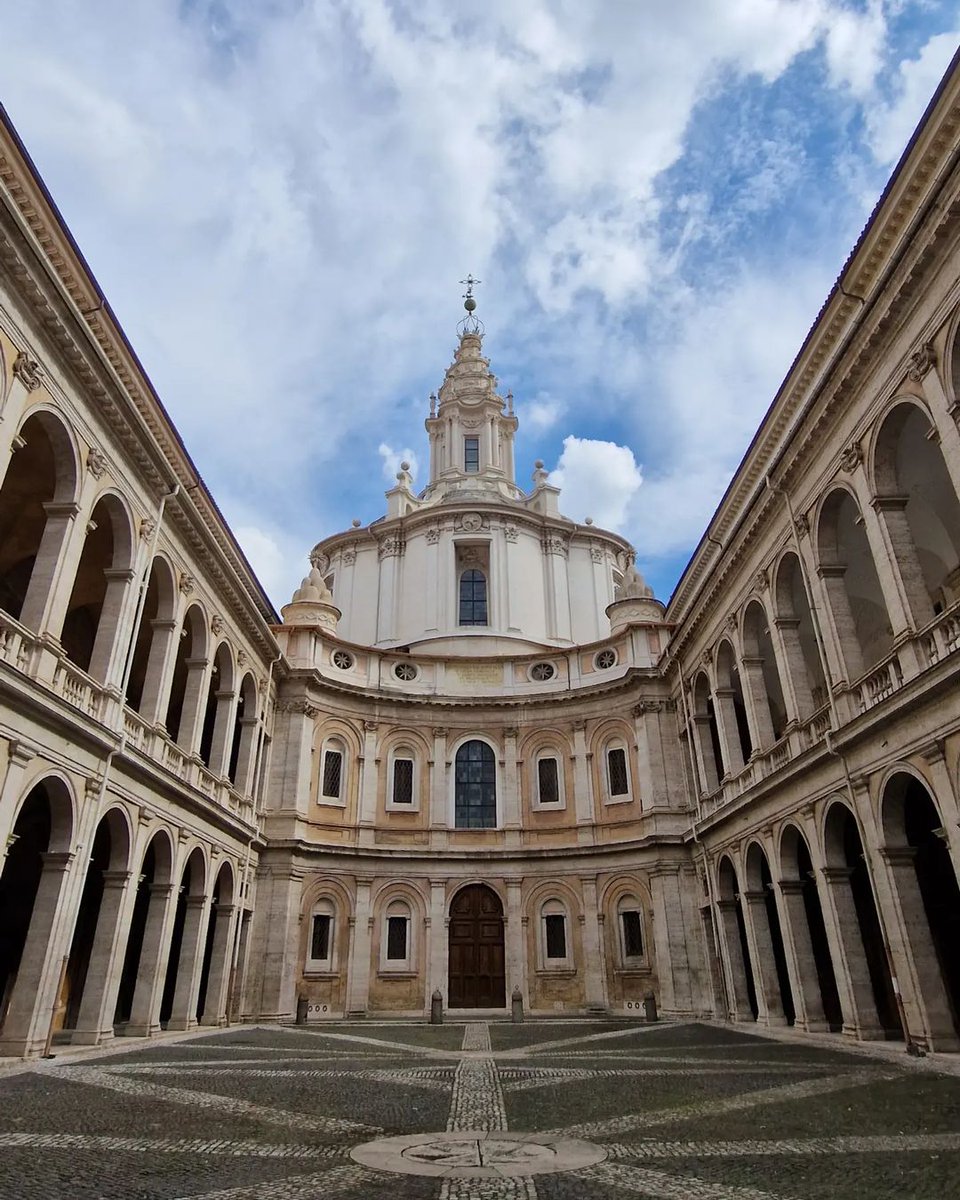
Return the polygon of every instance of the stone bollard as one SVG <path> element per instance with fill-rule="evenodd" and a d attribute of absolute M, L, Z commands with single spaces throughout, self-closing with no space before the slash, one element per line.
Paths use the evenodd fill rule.
<path fill-rule="evenodd" d="M 303 1025 L 307 1023 L 308 1001 L 307 997 L 300 995 L 297 1000 L 296 1019 L 296 1025 Z"/>
<path fill-rule="evenodd" d="M 513 1023 L 522 1023 L 524 1020 L 523 997 L 519 986 L 515 986 L 511 999 L 511 1017 Z"/>
<path fill-rule="evenodd" d="M 436 1025 L 443 1024 L 443 995 L 438 987 L 432 995 L 431 1002 L 431 1008 L 430 1023 Z"/>
<path fill-rule="evenodd" d="M 643 998 L 643 1004 L 645 1020 L 651 1022 L 656 1022 L 658 1019 L 657 1006 L 655 995 L 653 991 L 648 991 Z"/>

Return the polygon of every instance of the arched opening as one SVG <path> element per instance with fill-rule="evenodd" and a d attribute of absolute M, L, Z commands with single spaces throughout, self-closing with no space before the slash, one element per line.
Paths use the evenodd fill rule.
<path fill-rule="evenodd" d="M 729 641 L 723 640 L 717 649 L 717 686 L 715 695 L 722 731 L 724 747 L 724 759 L 728 766 L 728 774 L 737 775 L 752 755 L 753 745 L 746 710 L 740 671 L 733 648 Z"/>
<path fill-rule="evenodd" d="M 837 488 L 827 499 L 821 511 L 818 534 L 819 570 L 827 595 L 848 680 L 856 679 L 887 656 L 892 648 L 892 629 L 873 557 L 857 502 L 847 490 Z"/>
<path fill-rule="evenodd" d="M 164 666 L 175 628 L 176 588 L 171 569 L 163 558 L 155 558 L 152 563 L 126 688 L 126 703 L 149 719 L 156 713 Z"/>
<path fill-rule="evenodd" d="M 225 774 L 231 749 L 231 740 L 234 728 L 233 714 L 235 693 L 233 657 L 229 645 L 222 641 L 216 651 L 208 682 L 200 744 L 200 758 L 217 775 Z"/>
<path fill-rule="evenodd" d="M 886 1037 L 899 1038 L 902 1034 L 888 959 L 866 858 L 856 818 L 846 805 L 838 801 L 831 805 L 824 825 L 827 870 L 835 875 L 836 883 L 834 892 L 839 924 L 855 999 L 859 1009 L 868 1011 L 871 1003 Z"/>
<path fill-rule="evenodd" d="M 960 921 L 960 890 L 948 847 L 944 823 L 929 791 L 914 775 L 904 772 L 893 775 L 883 790 L 883 825 L 897 893 L 906 927 L 931 1030 L 942 1034 L 947 1023 L 960 1035 Z"/>
<path fill-rule="evenodd" d="M 461 573 L 459 583 L 459 614 L 458 625 L 463 626 L 486 626 L 488 622 L 487 581 L 484 572 L 477 568 L 468 568 Z"/>
<path fill-rule="evenodd" d="M 219 1024 L 224 1015 L 226 1000 L 226 986 L 228 975 L 229 931 L 233 897 L 233 873 L 229 864 L 224 863 L 217 876 L 212 895 L 206 932 L 195 1014 L 197 1020 L 205 1024 Z"/>
<path fill-rule="evenodd" d="M 124 958 L 114 1017 L 114 1025 L 125 1025 L 130 1018 L 147 921 L 151 892 L 157 876 L 157 839 L 153 838 L 145 853 L 139 874 L 135 882 L 136 893 Z"/>
<path fill-rule="evenodd" d="M 777 607 L 776 622 L 785 651 L 787 668 L 796 700 L 799 719 L 805 720 L 827 703 L 827 688 L 811 610 L 799 559 L 795 553 L 786 553 L 780 562 L 777 573 L 775 591 Z"/>
<path fill-rule="evenodd" d="M 712 794 L 719 786 L 723 761 L 714 705 L 706 675 L 701 672 L 696 678 L 693 688 L 693 719 L 695 744 L 702 793 Z"/>
<path fill-rule="evenodd" d="M 144 856 L 138 881 L 137 895 L 118 996 L 116 1020 L 125 1034 L 145 1036 L 158 1031 L 162 990 L 165 980 L 164 967 L 166 963 L 164 937 L 168 907 L 173 889 L 173 845 L 168 834 L 161 830 L 153 834 Z"/>
<path fill-rule="evenodd" d="M 243 677 L 239 691 L 234 716 L 234 724 L 228 772 L 229 778 L 242 794 L 249 789 L 255 749 L 258 720 L 257 713 L 257 695 L 256 684 L 252 673 L 248 672 Z"/>
<path fill-rule="evenodd" d="M 72 838 L 72 803 L 61 780 L 50 779 L 36 785 L 25 798 L 15 821 L 0 879 L 0 1046 L 3 1053 L 22 1053 L 39 1000 L 38 991 L 48 951 L 54 920 L 67 868 L 67 854 Z"/>
<path fill-rule="evenodd" d="M 785 898 L 804 995 L 808 1028 L 815 1028 L 823 1021 L 831 1031 L 840 1032 L 843 1024 L 843 1016 L 833 963 L 815 874 L 806 840 L 795 826 L 789 825 L 781 837 L 781 891 Z"/>
<path fill-rule="evenodd" d="M 758 743 L 761 748 L 766 748 L 782 737 L 787 723 L 786 707 L 776 657 L 765 610 L 758 601 L 753 601 L 746 608 L 743 625 L 743 668 L 752 703 Z"/>
<path fill-rule="evenodd" d="M 920 627 L 960 599 L 960 504 L 929 416 L 916 404 L 902 403 L 893 408 L 883 422 L 877 439 L 875 463 L 876 506 L 887 529 L 914 623 Z"/>
<path fill-rule="evenodd" d="M 108 495 L 101 498 L 93 509 L 59 638 L 72 662 L 101 681 L 106 679 L 119 626 L 123 604 L 132 576 L 133 539 L 129 516 L 117 497 Z"/>
<path fill-rule="evenodd" d="M 757 1020 L 759 1013 L 753 969 L 747 937 L 737 874 L 730 859 L 724 855 L 718 865 L 718 876 L 720 923 L 724 938 L 730 981 L 729 993 L 733 1002 L 733 1010 L 730 1015 L 735 1020 Z"/>
<path fill-rule="evenodd" d="M 779 915 L 770 870 L 765 853 L 757 843 L 752 843 L 747 853 L 745 867 L 748 890 L 745 895 L 752 922 L 757 953 L 757 968 L 769 1018 L 773 1023 L 784 1019 L 790 1026 L 795 1023 L 796 1015 Z"/>
<path fill-rule="evenodd" d="M 206 668 L 207 639 L 206 626 L 202 610 L 196 605 L 192 605 L 184 616 L 177 648 L 165 719 L 165 723 L 169 736 L 189 753 L 194 749 L 197 734 L 196 726 L 201 696 L 201 690 Z"/>
<path fill-rule="evenodd" d="M 206 912 L 206 867 L 202 852 L 198 846 L 192 852 L 181 875 L 160 1011 L 160 1024 L 169 1028 L 186 1029 L 195 1023 L 196 1000 L 201 964 L 200 958 L 205 934 L 204 919 Z"/>
<path fill-rule="evenodd" d="M 496 828 L 497 823 L 496 762 L 493 749 L 485 742 L 476 739 L 465 742 L 457 751 L 455 761 L 455 827 L 459 829 Z"/>
<path fill-rule="evenodd" d="M 111 985 L 111 961 L 117 939 L 117 928 L 127 875 L 130 846 L 129 827 L 122 813 L 113 808 L 98 822 L 88 863 L 69 954 L 62 1000 L 65 1010 L 63 1027 L 84 1034 L 84 1040 L 96 1041 L 104 1031 L 104 1024 L 112 1025 L 115 997 L 107 1004 L 107 990 Z"/>
<path fill-rule="evenodd" d="M 39 412 L 29 417 L 19 431 L 14 451 L 0 489 L 0 606 L 12 617 L 35 629 L 39 628 L 64 540 L 75 510 L 77 475 L 75 452 L 65 428 L 51 413 Z"/>
<path fill-rule="evenodd" d="M 451 902 L 449 922 L 448 1005 L 451 1009 L 505 1008 L 505 968 L 503 906 L 497 893 L 484 884 L 471 884 L 458 891 Z"/>

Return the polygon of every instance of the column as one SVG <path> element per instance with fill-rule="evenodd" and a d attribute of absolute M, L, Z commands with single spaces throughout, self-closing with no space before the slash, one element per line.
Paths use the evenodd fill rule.
<path fill-rule="evenodd" d="M 594 821 L 594 806 L 590 776 L 589 763 L 591 756 L 587 751 L 585 732 L 585 722 L 577 719 L 574 723 L 574 752 L 573 756 L 574 776 L 574 805 L 577 825 L 592 825 Z"/>
<path fill-rule="evenodd" d="M 127 650 L 127 640 L 118 636 L 124 625 L 123 615 L 126 602 L 131 593 L 130 584 L 136 574 L 131 568 L 111 568 L 104 571 L 107 583 L 88 673 L 94 678 L 108 685 L 113 684 L 120 685 L 124 664 L 124 653 L 116 654 L 117 649 Z"/>
<path fill-rule="evenodd" d="M 242 795 L 252 794 L 254 783 L 254 769 L 259 727 L 259 718 L 255 715 L 241 717 L 239 724 L 239 735 L 240 743 L 236 769 L 235 788 Z"/>
<path fill-rule="evenodd" d="M 936 436 L 955 490 L 960 496 L 960 430 L 958 430 L 957 419 L 960 415 L 960 407 L 950 403 L 942 385 L 937 369 L 929 369 L 923 376 L 921 383 L 922 390 L 929 403 L 935 426 Z"/>
<path fill-rule="evenodd" d="M 911 629 L 908 600 L 898 571 L 896 559 L 892 557 L 885 543 L 884 532 L 870 492 L 864 469 L 861 465 L 854 473 L 852 478 L 863 520 L 863 526 L 879 581 L 881 591 L 895 640 L 902 633 Z M 905 511 L 903 517 L 905 523 Z"/>
<path fill-rule="evenodd" d="M 22 783 L 24 771 L 35 756 L 33 749 L 17 741 L 9 741 L 7 756 L 7 766 L 0 794 L 0 870 L 10 844 L 9 840 L 15 824 L 15 818 L 23 792 Z"/>
<path fill-rule="evenodd" d="M 817 569 L 827 600 L 826 608 L 834 630 L 834 639 L 841 661 L 841 678 L 835 683 L 848 683 L 860 677 L 864 670 L 863 659 L 852 610 L 844 579 L 847 568 L 846 564 L 824 564 Z"/>
<path fill-rule="evenodd" d="M 200 1017 L 200 1024 L 206 1026 L 217 1026 L 226 1024 L 227 994 L 231 968 L 231 961 L 238 908 L 233 904 L 218 905 L 204 1009 Z"/>
<path fill-rule="evenodd" d="M 446 830 L 448 823 L 448 800 L 446 746 L 447 730 L 443 727 L 434 727 L 432 731 L 433 737 L 433 757 L 431 765 L 431 783 L 429 824 L 431 829 Z"/>
<path fill-rule="evenodd" d="M 236 701 L 236 693 L 233 688 L 219 690 L 215 693 L 216 703 L 214 726 L 211 743 L 209 770 L 218 777 L 227 777 L 234 732 Z"/>
<path fill-rule="evenodd" d="M 777 617 L 773 623 L 779 638 L 786 670 L 781 673 L 782 681 L 785 686 L 785 692 L 790 694 L 788 704 L 792 709 L 792 716 L 799 720 L 804 720 L 812 714 L 815 706 L 799 633 L 800 619 L 796 618 Z"/>
<path fill-rule="evenodd" d="M 772 937 L 766 906 L 766 892 L 760 891 L 742 893 L 745 911 L 747 935 L 751 945 L 751 955 L 754 968 L 759 1020 L 770 1026 L 786 1025 L 775 960 Z"/>
<path fill-rule="evenodd" d="M 139 712 L 149 724 L 158 724 L 164 720 L 169 686 L 169 680 L 174 664 L 175 635 L 179 628 L 177 621 L 156 619 L 150 622 L 152 633 Z"/>
<path fill-rule="evenodd" d="M 172 883 L 152 885 L 130 1017 L 122 1032 L 126 1036 L 151 1036 L 160 1030 L 159 1016 L 176 904 L 170 902 L 176 890 Z"/>
<path fill-rule="evenodd" d="M 820 1033 L 828 1028 L 824 1011 L 816 960 L 814 956 L 806 907 L 803 901 L 803 881 L 799 879 L 781 879 L 777 886 L 781 897 L 780 923 L 793 992 L 793 1002 L 797 1012 L 797 1023 L 809 1033 Z"/>
<path fill-rule="evenodd" d="M 743 956 L 737 915 L 738 903 L 735 899 L 722 899 L 717 901 L 720 918 L 721 945 L 723 950 L 724 968 L 726 972 L 728 1000 L 731 1004 L 730 1019 L 734 1021 L 750 1021 L 752 1017 L 747 986 L 746 967 Z"/>
<path fill-rule="evenodd" d="M 195 753 L 199 745 L 201 728 L 206 704 L 208 688 L 208 658 L 191 658 L 185 660 L 187 671 L 184 698 L 178 734 L 176 741 L 186 754 L 191 755 Z"/>
<path fill-rule="evenodd" d="M 825 902 L 822 907 L 841 1005 L 844 1034 L 863 1039 L 883 1039 L 884 1033 L 879 1022 L 850 882 L 851 869 L 844 866 L 820 868 L 819 873 L 824 882 L 823 893 Z"/>
<path fill-rule="evenodd" d="M 173 1002 L 168 1028 L 172 1030 L 186 1030 L 195 1027 L 197 1023 L 196 1013 L 206 930 L 209 913 L 210 898 L 205 895 L 187 896 L 185 904 L 186 910 Z"/>
<path fill-rule="evenodd" d="M 129 889 L 131 871 L 104 871 L 102 898 L 76 1026 L 70 1039 L 73 1044 L 97 1045 L 114 1037 L 113 1021 L 132 911 L 135 889 Z"/>
<path fill-rule="evenodd" d="M 446 1005 L 447 997 L 447 957 L 446 884 L 445 880 L 430 879 L 429 945 L 428 988 L 428 1005 L 435 991 L 439 989 Z"/>
<path fill-rule="evenodd" d="M 734 702 L 735 692 L 733 688 L 716 688 L 713 694 L 716 720 L 724 758 L 724 776 L 731 777 L 738 775 L 744 768 L 744 763 Z M 709 727 L 705 730 L 709 738 Z"/>
<path fill-rule="evenodd" d="M 581 877 L 583 897 L 583 913 L 581 921 L 585 976 L 585 1002 L 589 1012 L 607 1012 L 606 982 L 602 956 L 600 918 L 595 877 Z"/>
<path fill-rule="evenodd" d="M 373 924 L 370 898 L 371 882 L 362 880 L 357 882 L 356 909 L 352 924 L 351 948 L 349 970 L 347 1012 L 348 1016 L 365 1016 L 368 1007 L 372 928 Z"/>
<path fill-rule="evenodd" d="M 506 980 L 506 999 L 509 1006 L 514 987 L 519 987 L 523 997 L 525 1009 L 529 1010 L 531 1000 L 527 988 L 527 960 L 525 940 L 526 929 L 522 908 L 522 879 L 507 879 L 507 908 L 505 924 Z"/>
<path fill-rule="evenodd" d="M 718 766 L 716 760 L 710 728 L 710 718 L 708 714 L 694 714 L 692 718 L 694 729 L 694 741 L 700 777 L 698 788 L 699 794 L 710 794 L 717 790 L 719 783 Z"/>
<path fill-rule="evenodd" d="M 933 618 L 933 605 L 927 589 L 906 511 L 909 496 L 905 495 L 875 496 L 871 502 L 878 518 L 878 527 L 885 544 L 885 564 L 890 573 L 891 583 L 897 585 L 910 622 L 914 628 L 920 628 Z"/>
<path fill-rule="evenodd" d="M 58 949 L 66 953 L 69 945 L 67 925 L 72 928 L 72 922 L 65 922 L 63 910 L 70 868 L 75 855 L 71 852 L 48 852 L 43 855 L 43 865 L 26 940 L 0 1038 L 0 1055 L 25 1056 L 43 1048 L 55 1005 L 62 961 Z"/>
<path fill-rule="evenodd" d="M 503 825 L 506 830 L 516 831 L 514 841 L 520 840 L 516 835 L 522 827 L 520 786 L 518 773 L 517 750 L 518 729 L 514 727 L 504 728 L 504 794 L 502 810 L 503 814 Z"/>
<path fill-rule="evenodd" d="M 256 968 L 262 974 L 260 979 L 258 1019 L 273 1022 L 292 1020 L 296 1013 L 296 988 L 301 966 L 300 927 L 301 876 L 291 870 L 273 870 L 258 881 L 255 912 L 258 923 L 255 942 L 251 949 Z"/>
<path fill-rule="evenodd" d="M 359 808 L 359 839 L 361 844 L 372 844 L 377 812 L 377 791 L 379 760 L 377 756 L 377 738 L 378 722 L 367 720 L 364 724 L 363 752 L 360 765 Z"/>
<path fill-rule="evenodd" d="M 744 686 L 744 697 L 751 720 L 754 744 L 754 756 L 773 745 L 775 739 L 763 671 L 763 659 L 758 656 L 744 656 L 740 661 L 742 670 L 741 679 Z"/>

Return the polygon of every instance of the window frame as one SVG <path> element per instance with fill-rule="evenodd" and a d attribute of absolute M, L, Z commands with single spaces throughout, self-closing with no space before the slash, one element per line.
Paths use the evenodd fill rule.
<path fill-rule="evenodd" d="M 315 901 L 309 911 L 304 969 L 304 975 L 323 975 L 336 974 L 337 909 L 332 899 L 323 895 Z M 328 953 L 325 959 L 317 959 L 312 956 L 314 924 L 317 917 L 326 917 L 328 921 Z"/>
<path fill-rule="evenodd" d="M 456 598 L 457 610 L 457 628 L 490 628 L 490 589 L 488 572 L 482 566 L 474 564 L 465 564 L 458 573 Z M 482 601 L 485 619 L 481 621 L 463 619 L 464 609 L 464 600 L 462 594 L 464 578 L 469 573 L 474 573 L 479 576 L 483 583 L 483 597 Z M 475 593 L 467 603 L 474 609 L 480 602 L 475 598 Z M 474 579 L 469 582 L 472 589 L 476 588 L 478 581 Z"/>
<path fill-rule="evenodd" d="M 420 777 L 419 758 L 411 746 L 404 744 L 391 749 L 388 756 L 386 783 L 385 807 L 388 812 L 396 812 L 407 813 L 420 811 Z M 395 765 L 397 761 L 412 761 L 411 801 L 408 805 L 395 801 Z"/>
<path fill-rule="evenodd" d="M 648 935 L 643 904 L 639 896 L 633 893 L 620 896 L 616 906 L 617 933 L 619 962 L 622 969 L 646 969 L 648 965 Z M 627 951 L 627 941 L 624 920 L 624 914 L 636 914 L 639 920 L 642 951 L 640 955 L 630 955 Z"/>
<path fill-rule="evenodd" d="M 532 769 L 532 781 L 533 809 L 539 811 L 561 811 L 565 809 L 564 766 L 564 760 L 560 751 L 551 746 L 543 748 L 535 754 Z M 541 796 L 540 775 L 540 762 L 551 759 L 555 760 L 557 772 L 557 799 L 553 801 L 544 801 Z"/>
<path fill-rule="evenodd" d="M 345 808 L 347 803 L 347 792 L 349 777 L 349 763 L 346 743 L 340 736 L 332 735 L 323 739 L 320 749 L 320 757 L 317 786 L 317 804 L 327 806 Z M 323 790 L 326 771 L 327 754 L 336 753 L 340 755 L 340 787 L 338 796 L 326 795 Z"/>
<path fill-rule="evenodd" d="M 569 973 L 575 971 L 572 942 L 572 928 L 568 906 L 564 901 L 556 897 L 552 897 L 540 904 L 538 922 L 538 953 L 539 971 L 544 972 L 562 972 Z M 562 958 L 548 957 L 547 919 L 561 917 L 563 921 L 564 947 L 565 953 Z"/>
<path fill-rule="evenodd" d="M 382 975 L 407 975 L 416 973 L 415 958 L 415 941 L 412 904 L 404 898 L 395 896 L 386 903 L 382 911 L 380 923 L 380 939 L 378 973 Z M 405 955 L 403 959 L 388 958 L 390 919 L 404 919 L 406 926 Z"/>
<path fill-rule="evenodd" d="M 480 474 L 480 437 L 477 435 L 464 435 L 463 442 L 463 468 L 464 474 Z M 475 447 L 476 451 L 475 459 L 476 466 L 472 468 L 469 464 L 473 456 L 469 452 Z"/>
<path fill-rule="evenodd" d="M 629 749 L 624 739 L 620 738 L 609 739 L 604 745 L 602 763 L 604 804 L 611 805 L 631 803 L 633 799 L 633 784 Z M 626 782 L 626 792 L 620 793 L 613 793 L 610 771 L 610 754 L 618 750 L 623 752 Z"/>
<path fill-rule="evenodd" d="M 449 828 L 456 833 L 473 832 L 481 832 L 486 830 L 502 828 L 502 807 L 503 784 L 501 773 L 500 751 L 487 737 L 471 734 L 460 739 L 452 749 L 451 755 L 450 790 Z M 494 777 L 493 781 L 494 791 L 494 824 L 481 826 L 457 825 L 457 758 L 463 748 L 473 742 L 478 742 L 489 750 L 493 757 Z"/>

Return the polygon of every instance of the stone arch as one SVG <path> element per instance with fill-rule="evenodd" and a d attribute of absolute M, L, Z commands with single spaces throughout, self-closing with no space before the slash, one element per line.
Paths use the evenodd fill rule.
<path fill-rule="evenodd" d="M 163 554 L 156 554 L 151 562 L 131 660 L 128 665 L 125 692 L 127 703 L 151 722 L 159 720 L 159 707 L 164 671 L 174 640 L 178 599 L 178 592 L 174 568 Z"/>
<path fill-rule="evenodd" d="M 726 773 L 712 692 L 706 671 L 702 670 L 695 676 L 692 687 L 694 737 L 701 792 L 710 795 L 719 787 L 721 776 Z"/>
<path fill-rule="evenodd" d="M 232 749 L 232 738 L 234 730 L 234 711 L 236 704 L 236 671 L 233 650 L 227 640 L 221 640 L 214 653 L 208 676 L 199 748 L 200 757 L 216 776 L 226 775 Z"/>
<path fill-rule="evenodd" d="M 256 679 L 251 671 L 247 671 L 240 680 L 234 714 L 234 725 L 228 765 L 228 777 L 242 795 L 252 791 L 254 763 L 259 725 L 259 697 Z"/>
<path fill-rule="evenodd" d="M 203 684 L 206 676 L 208 645 L 208 623 L 203 607 L 195 601 L 186 609 L 181 623 L 165 712 L 165 723 L 169 736 L 188 753 L 192 753 L 199 736 L 198 724 L 202 712 Z"/>
<path fill-rule="evenodd" d="M 897 398 L 876 428 L 873 452 L 873 473 L 875 504 L 886 530 L 914 624 L 920 627 L 960 598 L 960 500 L 939 444 L 936 428 L 925 406 L 912 397 Z"/>
<path fill-rule="evenodd" d="M 730 1018 L 741 1021 L 758 1020 L 759 1012 L 753 966 L 747 935 L 745 917 L 737 871 L 730 854 L 724 853 L 717 862 L 717 873 L 719 922 L 723 937 L 728 984 L 728 995 L 731 1000 Z"/>
<path fill-rule="evenodd" d="M 821 653 L 800 559 L 795 551 L 789 550 L 782 555 L 777 565 L 774 578 L 775 622 L 779 629 L 786 657 L 786 665 L 801 721 L 806 719 L 827 703 L 827 689 Z"/>
<path fill-rule="evenodd" d="M 754 935 L 757 984 L 763 996 L 766 1017 L 769 1024 L 795 1024 L 796 1012 L 777 900 L 766 850 L 758 840 L 752 839 L 747 846 L 744 858 L 745 898 Z"/>
<path fill-rule="evenodd" d="M 759 599 L 753 598 L 744 608 L 742 634 L 744 679 L 751 701 L 758 748 L 767 748 L 782 737 L 787 723 L 787 712 L 777 656 L 770 630 L 770 624 L 766 608 Z"/>
<path fill-rule="evenodd" d="M 836 484 L 821 502 L 817 522 L 818 571 L 823 582 L 843 664 L 848 680 L 855 680 L 887 656 L 892 647 L 892 628 L 875 561 L 863 525 L 863 519 L 855 495 L 845 487 Z"/>
<path fill-rule="evenodd" d="M 166 975 L 160 1009 L 160 1023 L 172 1029 L 187 1029 L 196 1023 L 196 1008 L 202 963 L 201 958 L 206 934 L 208 862 L 204 846 L 196 843 L 187 847 L 179 877 L 173 928 L 170 941 Z"/>
<path fill-rule="evenodd" d="M 79 475 L 79 456 L 74 434 L 59 414 L 45 407 L 32 408 L 21 422 L 0 490 L 0 607 L 29 628 L 39 631 L 47 618 L 58 568 L 75 517 Z"/>
<path fill-rule="evenodd" d="M 231 860 L 224 860 L 217 871 L 210 894 L 209 914 L 206 925 L 195 1010 L 195 1015 L 200 1024 L 218 1026 L 226 1021 L 227 991 L 230 975 L 230 959 L 234 933 L 236 873 Z"/>
<path fill-rule="evenodd" d="M 715 666 L 716 688 L 714 697 L 719 735 L 722 741 L 723 759 L 729 775 L 737 775 L 753 753 L 753 741 L 748 721 L 741 674 L 736 652 L 730 639 L 722 638 L 718 643 L 715 654 Z"/>

